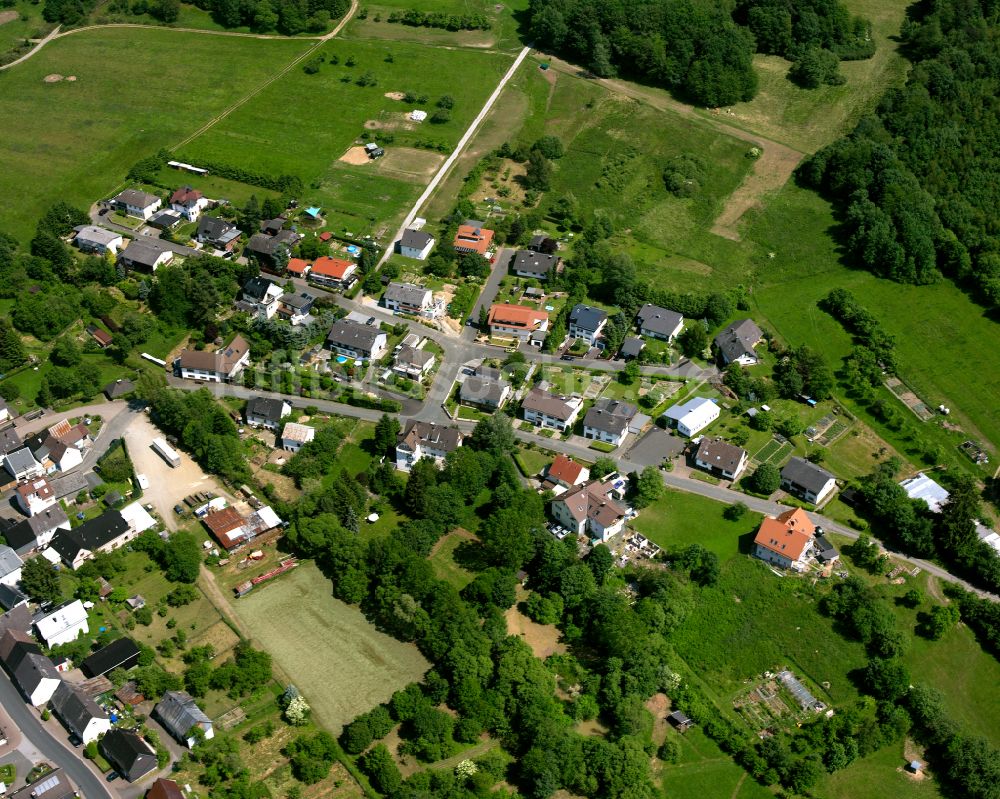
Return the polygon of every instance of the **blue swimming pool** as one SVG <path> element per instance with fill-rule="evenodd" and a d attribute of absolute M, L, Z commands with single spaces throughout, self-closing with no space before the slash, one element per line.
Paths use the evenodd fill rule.
<path fill-rule="evenodd" d="M 336 357 L 336 361 L 341 364 L 344 364 L 348 360 L 347 357 L 343 356 L 344 355 L 340 355 Z"/>
<path fill-rule="evenodd" d="M 345 249 L 352 255 L 356 255 L 360 253 L 360 248 L 354 245 L 350 245 Z"/>

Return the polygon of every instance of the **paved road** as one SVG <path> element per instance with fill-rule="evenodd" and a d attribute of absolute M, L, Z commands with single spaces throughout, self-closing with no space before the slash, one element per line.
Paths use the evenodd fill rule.
<path fill-rule="evenodd" d="M 493 304 L 503 277 L 507 274 L 510 262 L 514 254 L 515 250 L 511 248 L 501 248 L 496 253 L 490 274 L 467 320 L 477 326 L 481 309 L 488 308 Z M 474 341 L 479 329 L 467 324 L 463 328 L 461 337 L 468 341 Z"/>
<path fill-rule="evenodd" d="M 61 767 L 81 791 L 81 795 L 89 799 L 118 799 L 118 794 L 100 777 L 93 772 L 76 750 L 72 750 L 53 737 L 8 678 L 4 671 L 0 677 L 0 702 L 23 736 L 30 740 L 52 765 Z"/>

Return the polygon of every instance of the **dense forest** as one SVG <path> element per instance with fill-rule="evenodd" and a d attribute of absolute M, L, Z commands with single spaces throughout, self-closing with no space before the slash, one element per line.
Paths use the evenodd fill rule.
<path fill-rule="evenodd" d="M 799 179 L 834 200 L 842 217 L 849 251 L 854 259 L 879 276 L 906 283 L 931 283 L 943 273 L 971 289 L 977 300 L 992 307 L 1000 303 L 1000 234 L 993 220 L 1000 201 L 1000 125 L 996 99 L 1000 74 L 1000 40 L 997 35 L 995 6 L 983 0 L 942 0 L 915 6 L 916 15 L 904 25 L 902 33 L 908 57 L 915 63 L 905 87 L 887 92 L 874 115 L 863 119 L 851 134 L 816 153 L 800 167 Z"/>
<path fill-rule="evenodd" d="M 305 32 L 320 32 L 325 30 L 330 20 L 342 17 L 350 6 L 348 0 L 196 0 L 195 5 L 210 12 L 217 23 L 227 28 L 245 26 L 255 31 L 265 32 L 273 30 L 289 35 Z"/>
<path fill-rule="evenodd" d="M 717 0 L 648 0 L 630 3 L 601 0 L 531 0 L 531 37 L 537 46 L 565 54 L 603 78 L 620 73 L 667 87 L 698 104 L 713 107 L 751 99 L 757 91 L 757 81 L 752 62 L 754 52 L 777 54 L 794 61 L 790 76 L 805 86 L 842 82 L 836 67 L 840 59 L 867 58 L 875 51 L 867 21 L 851 17 L 839 0 L 795 0 L 781 3 L 774 0 L 744 0 L 735 8 Z"/>

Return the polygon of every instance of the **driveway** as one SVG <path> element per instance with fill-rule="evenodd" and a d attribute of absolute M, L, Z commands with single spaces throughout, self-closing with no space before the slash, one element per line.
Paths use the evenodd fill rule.
<path fill-rule="evenodd" d="M 496 253 L 490 274 L 480 293 L 478 298 L 468 318 L 477 324 L 481 308 L 489 308 L 494 302 L 502 279 L 507 273 L 510 261 L 514 253 L 514 249 L 501 248 Z M 478 333 L 478 328 L 465 325 L 462 332 L 462 337 L 467 341 L 473 341 Z"/>
<path fill-rule="evenodd" d="M 654 425 L 654 426 L 627 451 L 624 457 L 638 467 L 659 466 L 665 459 L 674 457 L 682 452 L 685 444 L 684 440 Z"/>

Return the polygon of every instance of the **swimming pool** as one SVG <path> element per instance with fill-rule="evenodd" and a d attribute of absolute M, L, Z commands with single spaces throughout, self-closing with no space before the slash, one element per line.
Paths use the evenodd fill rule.
<path fill-rule="evenodd" d="M 339 364 L 343 364 L 347 362 L 347 357 L 342 355 L 337 355 L 336 360 Z"/>
<path fill-rule="evenodd" d="M 356 255 L 360 253 L 360 248 L 354 245 L 350 245 L 345 249 L 352 255 Z"/>

